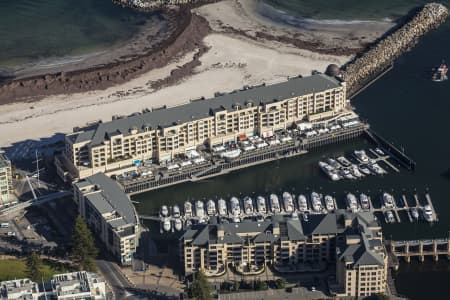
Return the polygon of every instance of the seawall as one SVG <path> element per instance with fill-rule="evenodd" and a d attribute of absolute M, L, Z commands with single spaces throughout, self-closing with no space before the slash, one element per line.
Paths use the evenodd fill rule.
<path fill-rule="evenodd" d="M 444 5 L 437 3 L 428 3 L 420 10 L 407 22 L 373 46 L 345 66 L 342 74 L 343 78 L 347 83 L 347 94 L 350 96 L 359 90 L 374 77 L 381 73 L 394 63 L 394 61 L 416 44 L 422 36 L 444 23 L 448 16 L 449 11 Z"/>

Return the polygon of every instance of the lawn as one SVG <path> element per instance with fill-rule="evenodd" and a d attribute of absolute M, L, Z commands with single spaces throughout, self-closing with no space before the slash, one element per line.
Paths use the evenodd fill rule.
<path fill-rule="evenodd" d="M 25 259 L 6 259 L 4 260 L 0 260 L 0 281 L 15 279 L 26 278 L 26 270 Z M 43 280 L 46 281 L 50 279 L 52 275 L 60 273 L 68 272 L 72 271 L 69 267 L 52 261 L 43 260 L 42 265 Z"/>

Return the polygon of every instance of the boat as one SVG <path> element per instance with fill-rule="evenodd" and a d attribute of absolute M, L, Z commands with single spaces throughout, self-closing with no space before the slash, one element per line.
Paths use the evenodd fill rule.
<path fill-rule="evenodd" d="M 267 213 L 266 202 L 265 198 L 261 196 L 258 196 L 257 199 L 257 208 L 258 212 L 262 214 L 266 214 Z"/>
<path fill-rule="evenodd" d="M 168 216 L 169 212 L 168 207 L 165 205 L 164 204 L 161 208 L 160 212 L 161 216 L 166 217 Z"/>
<path fill-rule="evenodd" d="M 388 173 L 376 163 L 370 163 L 369 165 L 368 163 L 368 168 L 373 172 L 378 175 L 382 175 L 386 173 Z"/>
<path fill-rule="evenodd" d="M 283 200 L 284 208 L 287 213 L 291 213 L 294 212 L 295 208 L 294 206 L 294 202 L 291 194 L 287 192 L 284 192 L 282 196 Z"/>
<path fill-rule="evenodd" d="M 325 206 L 328 211 L 333 211 L 335 209 L 335 205 L 333 197 L 329 195 L 325 195 L 324 199 L 325 201 Z"/>
<path fill-rule="evenodd" d="M 308 211 L 308 206 L 306 197 L 303 195 L 299 195 L 298 198 L 298 203 L 299 211 L 302 213 L 304 213 Z"/>
<path fill-rule="evenodd" d="M 224 152 L 220 154 L 221 157 L 229 160 L 237 158 L 241 153 L 241 150 L 239 149 L 234 149 L 236 150 L 232 150 Z"/>
<path fill-rule="evenodd" d="M 350 193 L 348 193 L 346 198 L 347 202 L 347 208 L 352 211 L 356 211 L 358 209 L 358 205 L 356 196 L 354 194 Z"/>
<path fill-rule="evenodd" d="M 293 220 L 298 220 L 299 219 L 298 214 L 298 213 L 294 211 L 293 213 L 292 211 L 291 218 Z"/>
<path fill-rule="evenodd" d="M 319 161 L 319 166 L 321 169 L 331 180 L 336 181 L 337 181 L 343 178 L 342 177 L 338 175 L 337 170 L 325 162 Z"/>
<path fill-rule="evenodd" d="M 315 212 L 319 212 L 323 209 L 322 208 L 321 198 L 319 194 L 315 192 L 312 192 L 311 195 L 311 206 L 313 211 Z"/>
<path fill-rule="evenodd" d="M 419 213 L 417 209 L 415 208 L 411 208 L 410 210 L 410 214 L 411 216 L 414 220 L 418 220 L 419 218 Z"/>
<path fill-rule="evenodd" d="M 389 210 L 385 212 L 385 216 L 387 224 L 388 223 L 395 223 L 396 220 L 392 211 Z"/>
<path fill-rule="evenodd" d="M 163 227 L 164 231 L 170 231 L 171 227 L 171 223 L 169 218 L 164 218 L 163 221 Z"/>
<path fill-rule="evenodd" d="M 424 219 L 428 222 L 433 222 L 433 213 L 430 205 L 425 205 L 423 208 L 423 215 Z"/>
<path fill-rule="evenodd" d="M 281 211 L 279 200 L 277 195 L 273 194 L 271 194 L 269 198 L 270 202 L 270 205 L 272 213 L 280 213 Z"/>
<path fill-rule="evenodd" d="M 394 197 L 388 193 L 384 193 L 383 196 L 383 201 L 384 207 L 389 208 L 393 208 L 395 206 Z"/>
<path fill-rule="evenodd" d="M 186 218 L 188 218 L 192 217 L 192 204 L 188 201 L 187 200 L 184 204 L 184 213 Z"/>
<path fill-rule="evenodd" d="M 337 161 L 331 158 L 328 158 L 327 161 L 328 164 L 335 169 L 339 169 L 341 166 Z"/>
<path fill-rule="evenodd" d="M 247 197 L 244 198 L 244 210 L 247 215 L 253 214 L 254 209 L 253 205 L 253 201 L 252 198 L 251 198 L 247 196 Z"/>
<path fill-rule="evenodd" d="M 363 193 L 361 194 L 360 195 L 360 200 L 359 198 L 361 207 L 363 210 L 369 210 L 370 208 L 370 206 L 369 197 Z"/>
<path fill-rule="evenodd" d="M 197 217 L 202 218 L 205 216 L 204 205 L 205 204 L 201 201 L 196 201 L 195 204 L 195 213 Z"/>
<path fill-rule="evenodd" d="M 350 171 L 353 176 L 357 178 L 361 178 L 365 176 L 360 172 L 360 171 L 357 165 L 353 165 L 350 167 Z"/>
<path fill-rule="evenodd" d="M 182 230 L 183 226 L 181 219 L 177 218 L 176 220 L 175 218 L 174 225 L 175 230 L 179 231 Z"/>
<path fill-rule="evenodd" d="M 375 151 L 378 155 L 383 156 L 385 156 L 385 154 L 380 148 L 376 148 Z"/>
<path fill-rule="evenodd" d="M 354 153 L 355 156 L 360 162 L 365 163 L 369 162 L 369 158 L 364 150 L 355 150 Z"/>
<path fill-rule="evenodd" d="M 339 175 L 344 178 L 349 179 L 356 179 L 356 177 L 355 177 L 351 174 L 350 170 L 346 169 L 342 169 L 344 170 L 340 170 L 340 174 Z"/>
<path fill-rule="evenodd" d="M 210 200 L 207 201 L 207 206 L 206 204 L 207 210 L 207 212 L 208 216 L 212 216 L 216 214 L 216 210 L 215 203 L 214 201 L 210 199 Z"/>
<path fill-rule="evenodd" d="M 443 63 L 436 69 L 434 69 L 434 72 L 432 76 L 432 81 L 439 82 L 441 82 L 447 80 L 448 78 L 446 74 L 447 74 L 448 68 L 445 63 Z"/>
<path fill-rule="evenodd" d="M 174 205 L 172 210 L 172 214 L 174 218 L 179 218 L 181 216 L 180 209 L 178 205 Z"/>
<path fill-rule="evenodd" d="M 308 222 L 309 221 L 308 216 L 308 214 L 302 214 L 303 220 L 304 222 Z"/>
<path fill-rule="evenodd" d="M 336 159 L 341 165 L 345 167 L 349 167 L 351 166 L 351 162 L 346 158 L 343 156 L 341 156 Z"/>
<path fill-rule="evenodd" d="M 226 216 L 227 214 L 227 208 L 226 201 L 222 198 L 218 200 L 218 212 L 220 216 Z"/>
<path fill-rule="evenodd" d="M 240 215 L 241 211 L 241 210 L 240 206 L 239 201 L 236 197 L 232 197 L 230 201 L 230 212 L 234 215 L 232 216 L 236 216 Z"/>
<path fill-rule="evenodd" d="M 367 175 L 371 175 L 372 173 L 368 166 L 366 165 L 368 164 L 361 164 L 360 166 L 359 164 L 359 169 L 363 174 Z"/>

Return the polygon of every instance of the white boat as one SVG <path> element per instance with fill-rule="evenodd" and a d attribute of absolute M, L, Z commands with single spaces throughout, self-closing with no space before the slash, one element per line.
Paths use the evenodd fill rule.
<path fill-rule="evenodd" d="M 329 211 L 331 211 L 335 210 L 335 205 L 333 197 L 329 195 L 325 195 L 325 197 L 324 197 L 326 209 Z"/>
<path fill-rule="evenodd" d="M 186 218 L 188 218 L 192 217 L 192 204 L 188 201 L 187 200 L 184 204 L 184 213 Z"/>
<path fill-rule="evenodd" d="M 338 174 L 335 168 L 324 162 L 320 161 L 318 162 L 319 166 L 324 173 L 332 180 L 335 181 L 342 179 L 342 177 L 338 175 Z"/>
<path fill-rule="evenodd" d="M 358 209 L 358 205 L 356 196 L 354 194 L 350 193 L 348 193 L 346 198 L 347 202 L 347 208 L 352 211 L 356 211 Z"/>
<path fill-rule="evenodd" d="M 296 220 L 298 220 L 299 219 L 298 214 L 298 213 L 294 211 L 293 213 L 292 211 L 291 218 L 291 219 Z"/>
<path fill-rule="evenodd" d="M 308 206 L 306 197 L 303 195 L 299 195 L 298 198 L 298 203 L 299 211 L 302 213 L 304 213 L 308 211 Z"/>
<path fill-rule="evenodd" d="M 214 216 L 216 214 L 216 210 L 215 203 L 214 201 L 210 199 L 210 200 L 207 201 L 207 212 L 208 216 Z"/>
<path fill-rule="evenodd" d="M 196 216 L 200 218 L 204 218 L 205 215 L 204 204 L 202 201 L 196 201 L 195 204 L 195 212 Z"/>
<path fill-rule="evenodd" d="M 383 196 L 383 203 L 386 208 L 393 208 L 395 205 L 394 197 L 391 195 L 387 193 L 384 193 Z"/>
<path fill-rule="evenodd" d="M 419 213 L 417 209 L 415 208 L 411 208 L 410 210 L 410 214 L 411 216 L 414 220 L 418 220 L 419 218 Z"/>
<path fill-rule="evenodd" d="M 227 159 L 232 159 L 236 158 L 241 154 L 241 150 L 239 149 L 234 149 L 236 150 L 232 150 L 224 152 L 220 154 L 221 157 Z"/>
<path fill-rule="evenodd" d="M 346 158 L 343 156 L 341 156 L 336 159 L 341 165 L 345 167 L 349 167 L 351 166 L 351 162 Z"/>
<path fill-rule="evenodd" d="M 169 212 L 168 207 L 165 205 L 164 204 L 161 208 L 160 212 L 161 216 L 166 217 L 168 216 Z"/>
<path fill-rule="evenodd" d="M 388 223 L 395 223 L 396 220 L 392 211 L 389 210 L 385 212 L 385 216 L 387 224 Z"/>
<path fill-rule="evenodd" d="M 230 201 L 230 212 L 235 216 L 236 216 L 240 215 L 241 211 L 241 210 L 240 206 L 239 201 L 236 197 L 232 197 Z"/>
<path fill-rule="evenodd" d="M 361 178 L 365 176 L 360 172 L 360 171 L 357 165 L 353 165 L 350 167 L 350 171 L 353 176 L 357 178 Z"/>
<path fill-rule="evenodd" d="M 331 158 L 328 158 L 327 161 L 328 164 L 335 169 L 339 169 L 341 166 L 337 161 Z"/>
<path fill-rule="evenodd" d="M 322 208 L 321 198 L 319 194 L 315 192 L 312 192 L 311 195 L 311 206 L 313 211 L 315 212 L 319 212 L 323 209 Z"/>
<path fill-rule="evenodd" d="M 163 221 L 163 227 L 164 231 L 170 231 L 171 227 L 171 223 L 169 218 L 164 218 Z"/>
<path fill-rule="evenodd" d="M 247 197 L 244 198 L 244 208 L 245 214 L 249 215 L 253 214 L 254 209 L 253 205 L 253 201 L 252 198 L 251 198 L 247 196 Z"/>
<path fill-rule="evenodd" d="M 340 174 L 338 174 L 344 178 L 349 179 L 355 179 L 355 177 L 351 174 L 350 170 L 346 169 L 342 169 L 344 170 L 340 170 Z"/>
<path fill-rule="evenodd" d="M 383 156 L 385 156 L 385 154 L 380 148 L 376 148 L 375 151 L 378 155 Z"/>
<path fill-rule="evenodd" d="M 291 213 L 294 212 L 295 208 L 292 196 L 290 193 L 286 192 L 284 192 L 282 196 L 283 200 L 284 208 L 287 213 Z"/>
<path fill-rule="evenodd" d="M 306 214 L 302 214 L 303 220 L 304 222 L 308 222 L 309 221 L 308 216 L 308 214 L 304 213 Z"/>
<path fill-rule="evenodd" d="M 386 173 L 388 173 L 376 163 L 370 163 L 369 165 L 368 163 L 368 168 L 374 173 L 378 175 L 382 175 Z"/>
<path fill-rule="evenodd" d="M 365 163 L 369 162 L 369 158 L 364 150 L 355 150 L 354 153 L 355 156 L 360 162 Z"/>
<path fill-rule="evenodd" d="M 271 194 L 269 198 L 270 202 L 271 211 L 274 213 L 280 213 L 281 211 L 279 200 L 277 195 L 273 194 Z"/>
<path fill-rule="evenodd" d="M 174 218 L 179 218 L 181 216 L 180 209 L 178 205 L 174 205 L 172 211 L 173 213 L 172 214 Z"/>
<path fill-rule="evenodd" d="M 177 218 L 176 220 L 175 218 L 174 225 L 175 230 L 179 231 L 182 230 L 183 226 L 181 219 Z"/>
<path fill-rule="evenodd" d="M 360 199 L 359 197 L 361 208 L 364 210 L 369 210 L 370 208 L 370 206 L 369 197 L 363 193 L 361 194 L 360 195 Z"/>
<path fill-rule="evenodd" d="M 368 166 L 369 165 L 363 164 L 362 163 L 359 167 L 359 169 L 363 174 L 367 175 L 371 175 L 372 173 Z"/>
<path fill-rule="evenodd" d="M 433 222 L 433 213 L 430 205 L 425 205 L 423 208 L 423 213 L 424 219 L 428 222 Z"/>
<path fill-rule="evenodd" d="M 266 202 L 265 198 L 261 196 L 258 196 L 257 199 L 257 209 L 259 213 L 265 214 L 267 213 Z"/>
<path fill-rule="evenodd" d="M 227 214 L 227 208 L 226 201 L 222 198 L 218 200 L 218 212 L 220 216 L 226 216 Z"/>

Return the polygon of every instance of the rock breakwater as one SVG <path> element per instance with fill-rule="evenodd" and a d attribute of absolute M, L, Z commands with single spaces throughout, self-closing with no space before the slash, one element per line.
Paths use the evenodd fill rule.
<path fill-rule="evenodd" d="M 191 6 L 189 7 L 200 5 L 216 2 L 221 0 L 113 0 L 113 2 L 121 5 L 145 11 L 150 11 L 163 10 L 167 9 L 171 7 L 186 6 Z"/>
<path fill-rule="evenodd" d="M 446 21 L 450 11 L 443 5 L 438 3 L 428 3 L 420 10 L 408 21 L 391 34 L 386 37 L 344 67 L 342 74 L 343 79 L 347 82 L 348 95 L 351 95 L 363 87 L 366 83 L 389 67 L 393 62 L 417 43 L 421 37 L 431 30 L 436 28 Z"/>

